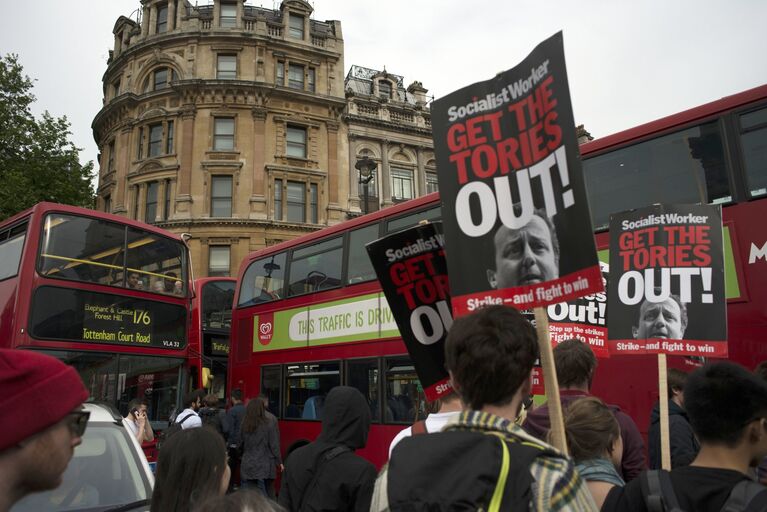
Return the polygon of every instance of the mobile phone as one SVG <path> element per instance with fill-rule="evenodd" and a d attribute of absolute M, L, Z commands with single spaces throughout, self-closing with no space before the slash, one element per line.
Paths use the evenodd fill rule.
<path fill-rule="evenodd" d="M 140 411 L 136 408 L 135 408 L 131 410 L 131 414 L 135 417 L 133 418 L 138 418 L 139 412 Z"/>

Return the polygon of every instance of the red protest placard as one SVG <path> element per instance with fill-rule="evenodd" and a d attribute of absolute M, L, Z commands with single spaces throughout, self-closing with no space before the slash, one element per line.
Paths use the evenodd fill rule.
<path fill-rule="evenodd" d="M 723 253 L 721 207 L 708 205 L 656 205 L 613 215 L 610 222 L 610 262 L 611 284 L 607 292 L 610 315 L 608 339 L 611 354 L 638 354 L 651 353 L 711 357 L 727 357 L 727 332 Z"/>
<path fill-rule="evenodd" d="M 523 309 L 554 304 L 603 291 L 574 126 L 565 65 L 562 34 L 558 33 L 542 43 L 519 65 L 487 81 L 474 84 L 435 101 L 432 107 L 432 121 L 454 314 L 460 316 L 485 305 L 504 304 Z"/>
<path fill-rule="evenodd" d="M 368 244 L 366 248 L 411 359 L 428 400 L 432 401 L 453 391 L 445 368 L 444 343 L 453 320 L 450 305 L 449 285 L 443 245 L 444 241 L 441 222 L 424 224 L 392 234 Z"/>
<path fill-rule="evenodd" d="M 607 341 L 607 293 L 599 292 L 567 302 L 547 306 L 547 313 L 549 320 L 549 334 L 553 347 L 565 340 L 576 338 L 587 344 L 598 358 L 609 358 L 609 351 Z M 605 289 L 608 285 L 608 265 L 600 262 Z"/>

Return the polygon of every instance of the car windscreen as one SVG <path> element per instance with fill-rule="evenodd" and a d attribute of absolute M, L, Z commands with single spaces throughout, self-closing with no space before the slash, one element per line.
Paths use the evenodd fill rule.
<path fill-rule="evenodd" d="M 74 455 L 63 476 L 62 484 L 54 490 L 31 494 L 22 499 L 12 508 L 12 512 L 65 511 L 102 511 L 126 504 L 144 502 L 151 498 L 152 488 L 144 469 L 136 447 L 129 438 L 130 433 L 120 425 L 113 423 L 103 423 L 93 422 L 88 424 L 81 444 L 75 450 Z"/>

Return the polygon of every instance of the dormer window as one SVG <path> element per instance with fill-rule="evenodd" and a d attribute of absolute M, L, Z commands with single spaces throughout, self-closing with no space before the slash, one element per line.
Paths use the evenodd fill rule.
<path fill-rule="evenodd" d="M 237 8 L 236 4 L 222 3 L 220 7 L 220 27 L 225 28 L 235 28 L 237 19 L 236 18 L 236 14 Z"/>
<path fill-rule="evenodd" d="M 289 28 L 288 32 L 290 37 L 296 39 L 304 40 L 304 17 L 299 15 L 293 14 L 291 13 L 289 16 Z"/>
<path fill-rule="evenodd" d="M 163 4 L 157 6 L 157 13 L 156 32 L 158 34 L 167 32 L 168 26 L 168 8 L 167 4 Z"/>
<path fill-rule="evenodd" d="M 391 99 L 392 92 L 392 88 L 390 82 L 384 80 L 378 81 L 379 91 L 379 97 L 385 99 Z"/>

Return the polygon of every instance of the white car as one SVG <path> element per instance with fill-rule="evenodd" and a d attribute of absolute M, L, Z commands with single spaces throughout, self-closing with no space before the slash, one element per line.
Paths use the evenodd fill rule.
<path fill-rule="evenodd" d="M 75 449 L 74 454 L 63 476 L 63 482 L 57 489 L 28 495 L 12 508 L 12 512 L 69 511 L 96 512 L 149 511 L 154 478 L 140 445 L 128 429 L 122 416 L 109 406 L 87 403 L 83 407 L 91 413 L 81 444 Z"/>

